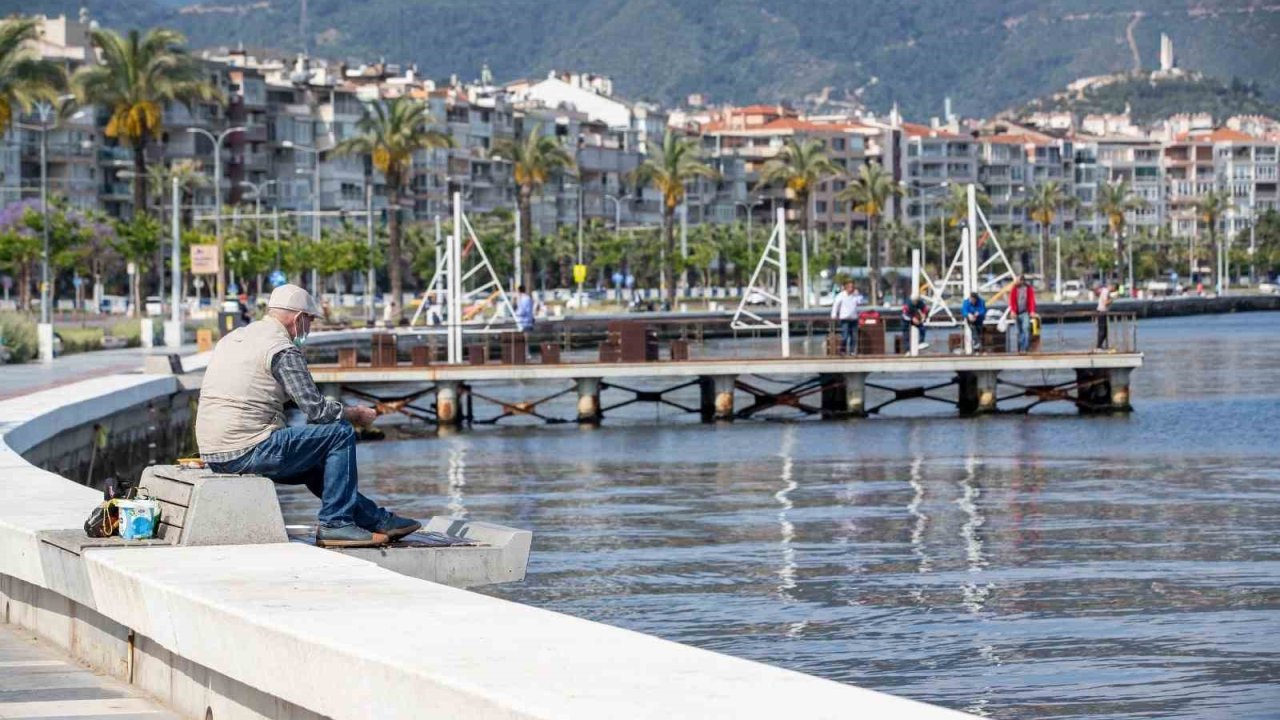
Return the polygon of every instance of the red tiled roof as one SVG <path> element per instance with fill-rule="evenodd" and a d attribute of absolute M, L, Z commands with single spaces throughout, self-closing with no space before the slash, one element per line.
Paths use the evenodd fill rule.
<path fill-rule="evenodd" d="M 1005 133 L 980 137 L 979 141 L 986 143 L 997 144 L 1038 145 L 1046 145 L 1050 144 L 1049 138 L 1026 134 Z"/>
<path fill-rule="evenodd" d="M 1249 142 L 1258 139 L 1248 134 L 1227 128 L 1219 128 L 1209 132 L 1201 131 L 1188 132 L 1180 134 L 1176 139 L 1180 141 L 1193 141 L 1217 143 L 1224 142 Z"/>

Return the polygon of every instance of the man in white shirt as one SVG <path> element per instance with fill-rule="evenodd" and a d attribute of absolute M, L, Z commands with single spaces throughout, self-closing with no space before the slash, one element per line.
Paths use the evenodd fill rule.
<path fill-rule="evenodd" d="M 840 329 L 841 336 L 840 351 L 842 355 L 856 355 L 858 320 L 858 308 L 864 297 L 859 293 L 853 281 L 849 280 L 845 282 L 843 290 L 836 296 L 832 305 L 831 319 L 837 321 Z"/>
<path fill-rule="evenodd" d="M 1098 302 L 1096 310 L 1096 322 L 1097 326 L 1096 349 L 1102 350 L 1108 343 L 1108 324 L 1107 315 L 1112 302 L 1112 294 L 1107 283 L 1103 280 L 1098 290 Z"/>

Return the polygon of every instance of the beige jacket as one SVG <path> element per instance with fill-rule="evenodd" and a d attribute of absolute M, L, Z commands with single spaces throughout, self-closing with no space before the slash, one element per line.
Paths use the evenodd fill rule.
<path fill-rule="evenodd" d="M 272 432 L 285 426 L 284 404 L 288 399 L 284 389 L 276 380 L 271 371 L 271 363 L 276 354 L 292 345 L 292 340 L 283 325 L 273 318 L 268 317 L 231 332 L 217 343 L 202 382 L 196 424 L 196 438 L 200 453 L 209 454 L 248 450 L 266 440 Z"/>

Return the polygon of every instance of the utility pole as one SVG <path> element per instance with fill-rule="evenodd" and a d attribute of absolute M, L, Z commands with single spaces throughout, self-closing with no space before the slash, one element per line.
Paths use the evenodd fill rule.
<path fill-rule="evenodd" d="M 171 195 L 173 210 L 171 217 L 171 305 L 170 321 L 164 330 L 165 346 L 172 348 L 182 347 L 183 325 L 181 307 L 181 254 L 180 221 L 181 193 L 179 177 L 174 176 L 171 180 Z"/>
<path fill-rule="evenodd" d="M 373 184 L 366 181 L 366 226 L 367 244 L 369 255 L 369 262 L 366 279 L 366 317 L 369 323 L 373 323 L 375 319 L 375 310 L 374 297 L 376 293 L 376 273 L 374 265 L 374 250 L 375 246 L 373 212 Z"/>

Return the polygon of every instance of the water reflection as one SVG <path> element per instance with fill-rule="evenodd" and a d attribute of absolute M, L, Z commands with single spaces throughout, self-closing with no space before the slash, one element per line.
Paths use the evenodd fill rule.
<path fill-rule="evenodd" d="M 686 643 L 997 718 L 1268 718 L 1280 707 L 1280 556 L 1280 465 L 1273 430 L 1280 422 L 1274 358 L 1280 357 L 1280 313 L 1143 325 L 1148 367 L 1133 376 L 1138 411 L 1130 417 L 879 418 L 853 423 L 736 423 L 729 427 L 653 422 L 652 412 L 613 418 L 596 433 L 563 428 L 465 432 L 448 438 L 361 446 L 370 491 L 396 508 L 423 516 L 454 511 L 533 529 L 536 541 L 526 581 L 485 592 Z M 1182 362 L 1191 336 L 1223 365 L 1212 367 Z M 291 522 L 315 512 L 290 501 L 285 508 Z"/>

